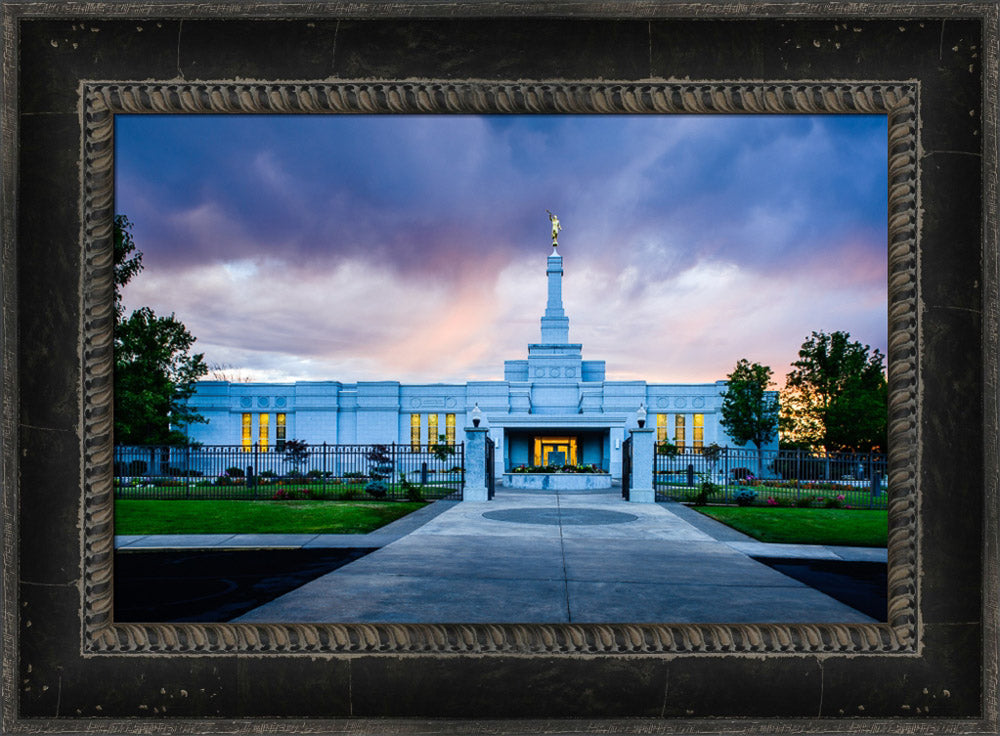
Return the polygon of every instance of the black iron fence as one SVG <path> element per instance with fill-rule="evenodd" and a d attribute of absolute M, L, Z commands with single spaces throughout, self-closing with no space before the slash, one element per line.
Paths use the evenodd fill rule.
<path fill-rule="evenodd" d="M 632 438 L 630 435 L 622 444 L 622 476 L 621 480 L 622 492 L 622 496 L 626 501 L 630 501 L 632 458 Z"/>
<path fill-rule="evenodd" d="M 115 497 L 121 499 L 317 499 L 345 500 L 373 498 L 418 500 L 443 498 L 460 494 L 464 485 L 464 443 L 453 445 L 354 445 L 318 444 L 299 446 L 289 443 L 280 452 L 273 446 L 218 445 L 191 447 L 141 446 L 116 446 L 115 451 L 114 474 Z"/>
<path fill-rule="evenodd" d="M 829 453 L 794 450 L 758 451 L 754 448 L 706 447 L 666 455 L 659 445 L 653 461 L 657 500 L 686 500 L 751 504 L 870 508 L 886 508 L 887 472 L 886 455 L 878 453 Z"/>

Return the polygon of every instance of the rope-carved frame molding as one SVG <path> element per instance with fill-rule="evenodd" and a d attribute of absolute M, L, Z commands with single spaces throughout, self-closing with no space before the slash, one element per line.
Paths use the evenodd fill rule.
<path fill-rule="evenodd" d="M 434 653 L 569 654 L 718 653 L 920 653 L 917 556 L 918 173 L 919 158 L 917 84 L 913 82 L 731 83 L 524 83 L 413 81 L 409 82 L 293 83 L 82 83 L 83 176 L 82 231 L 84 254 L 83 291 L 83 366 L 84 420 L 82 443 L 84 493 L 83 562 L 83 654 L 108 653 Z M 116 624 L 113 620 L 113 299 L 114 115 L 121 113 L 385 113 L 648 113 L 652 114 L 723 113 L 886 114 L 888 119 L 888 427 L 889 451 L 888 620 L 882 624 L 489 624 L 313 624 L 302 622 L 274 624 Z"/>

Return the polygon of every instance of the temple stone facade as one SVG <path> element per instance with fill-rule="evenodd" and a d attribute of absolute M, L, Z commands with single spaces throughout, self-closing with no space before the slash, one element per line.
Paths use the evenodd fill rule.
<path fill-rule="evenodd" d="M 735 446 L 719 423 L 724 380 L 696 385 L 605 380 L 605 361 L 583 359 L 582 344 L 569 342 L 569 321 L 562 304 L 563 259 L 555 247 L 547 260 L 548 299 L 541 321 L 541 342 L 528 344 L 527 358 L 505 361 L 502 381 L 471 381 L 460 384 L 410 384 L 392 380 L 345 383 L 337 381 L 301 381 L 293 383 L 235 383 L 220 381 L 200 381 L 190 404 L 209 421 L 188 427 L 190 439 L 206 445 L 257 445 L 270 451 L 279 450 L 288 438 L 310 443 L 427 445 L 443 434 L 449 442 L 462 442 L 474 407 L 478 404 L 496 447 L 494 474 L 498 476 L 518 465 L 594 464 L 618 479 L 621 474 L 621 446 L 629 431 L 637 426 L 637 411 L 642 404 L 648 412 L 646 426 L 654 430 L 656 440 L 670 439 L 687 451 L 712 444 Z M 777 440 L 764 449 L 777 450 Z"/>

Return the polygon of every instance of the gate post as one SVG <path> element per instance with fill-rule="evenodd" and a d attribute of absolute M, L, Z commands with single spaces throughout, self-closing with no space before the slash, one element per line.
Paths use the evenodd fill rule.
<path fill-rule="evenodd" d="M 483 427 L 465 427 L 465 483 L 462 497 L 462 501 L 488 501 L 487 473 L 493 473 L 493 468 L 487 468 L 486 445 L 488 428 Z"/>
<path fill-rule="evenodd" d="M 640 503 L 653 503 L 655 499 L 655 493 L 653 485 L 654 445 L 654 428 L 639 428 L 630 430 L 632 450 L 631 479 L 629 494 L 629 501 Z"/>

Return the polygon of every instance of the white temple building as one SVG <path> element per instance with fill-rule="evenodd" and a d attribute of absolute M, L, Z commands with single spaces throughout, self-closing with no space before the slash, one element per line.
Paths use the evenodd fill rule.
<path fill-rule="evenodd" d="M 412 384 L 392 380 L 345 383 L 338 381 L 300 381 L 293 383 L 251 383 L 201 380 L 189 404 L 209 421 L 187 427 L 190 440 L 207 445 L 257 445 L 259 450 L 280 451 L 285 441 L 292 438 L 312 444 L 394 444 L 415 448 L 436 442 L 441 434 L 450 443 L 461 442 L 477 403 L 496 447 L 494 474 L 498 476 L 519 465 L 544 465 L 554 462 L 597 465 L 616 479 L 621 475 L 621 447 L 629 429 L 635 428 L 640 404 L 647 410 L 647 427 L 655 427 L 657 441 L 670 439 L 683 451 L 695 451 L 710 444 L 736 445 L 720 425 L 722 396 L 726 381 L 698 384 L 652 383 L 640 380 L 608 381 L 603 360 L 583 360 L 581 343 L 569 343 L 569 321 L 562 304 L 563 259 L 555 247 L 547 260 L 548 293 L 539 342 L 528 344 L 527 358 L 505 360 L 502 380 Z M 777 439 L 763 449 L 777 451 Z"/>

